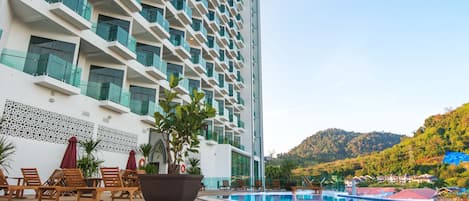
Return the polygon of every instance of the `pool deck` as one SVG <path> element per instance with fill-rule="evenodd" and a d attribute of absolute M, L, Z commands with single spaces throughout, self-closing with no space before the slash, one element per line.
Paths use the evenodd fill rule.
<path fill-rule="evenodd" d="M 223 195 L 228 195 L 234 193 L 236 193 L 236 191 L 222 190 L 209 190 L 205 191 L 200 191 L 198 195 L 198 198 L 194 201 L 219 201 L 219 199 L 209 199 L 203 198 L 204 196 Z M 33 201 L 38 200 L 33 196 L 35 195 L 25 195 L 25 198 L 19 199 L 14 199 L 12 200 L 25 201 Z M 77 197 L 73 196 L 64 196 L 59 199 L 62 201 L 75 201 Z M 111 201 L 110 194 L 105 192 L 102 196 L 102 201 Z M 136 201 L 146 201 L 143 199 L 133 199 Z M 0 197 L 0 200 L 6 200 L 6 198 L 4 198 Z"/>

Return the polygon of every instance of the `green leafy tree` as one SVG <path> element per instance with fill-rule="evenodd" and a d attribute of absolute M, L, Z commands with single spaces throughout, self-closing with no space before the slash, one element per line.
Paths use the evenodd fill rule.
<path fill-rule="evenodd" d="M 178 86 L 178 84 L 181 79 L 177 79 L 173 74 L 170 78 L 170 90 L 164 90 L 165 98 L 159 103 L 164 112 L 157 112 L 154 114 L 156 122 L 155 128 L 162 134 L 163 141 L 165 145 L 168 167 L 168 174 L 179 174 L 179 165 L 183 162 L 184 158 L 189 156 L 189 153 L 198 153 L 199 141 L 197 138 L 198 132 L 204 127 L 204 120 L 215 116 L 215 110 L 209 104 L 203 105 L 202 101 L 204 97 L 204 93 L 194 90 L 191 97 L 191 103 L 184 105 L 177 104 L 176 99 L 179 94 L 173 89 Z"/>

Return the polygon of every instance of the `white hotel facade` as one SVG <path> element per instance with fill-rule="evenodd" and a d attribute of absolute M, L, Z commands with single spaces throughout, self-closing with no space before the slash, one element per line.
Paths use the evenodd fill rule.
<path fill-rule="evenodd" d="M 170 89 L 167 80 L 170 74 L 183 78 L 177 89 L 185 95 L 178 96 L 178 105 L 190 102 L 190 93 L 195 89 L 205 92 L 206 102 L 217 109 L 217 116 L 207 121 L 208 127 L 200 133 L 201 144 L 200 153 L 193 155 L 201 160 L 201 168 L 207 188 L 216 188 L 222 185 L 222 180 L 244 179 L 253 186 L 256 180 L 264 180 L 262 113 L 262 101 L 259 8 L 259 0 L 0 0 L 0 134 L 15 144 L 16 150 L 8 175 L 19 176 L 21 167 L 37 167 L 44 181 L 59 166 L 69 138 L 74 135 L 80 140 L 91 138 L 102 140 L 97 156 L 105 161 L 103 166 L 118 166 L 125 169 L 129 151 L 144 143 L 157 144 L 160 137 L 152 128 L 154 124 L 153 113 L 159 110 L 158 101 L 164 98 L 163 89 Z M 156 153 L 150 160 L 158 165 L 160 173 L 167 171 L 163 158 Z"/>

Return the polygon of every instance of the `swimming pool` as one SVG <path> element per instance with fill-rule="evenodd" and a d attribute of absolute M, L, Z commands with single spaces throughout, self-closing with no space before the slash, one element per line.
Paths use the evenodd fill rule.
<path fill-rule="evenodd" d="M 210 196 L 207 198 L 213 198 L 221 200 L 234 201 L 314 201 L 320 200 L 325 201 L 346 201 L 346 199 L 337 197 L 338 194 L 345 194 L 341 193 L 329 191 L 324 191 L 322 195 L 312 195 L 312 191 L 299 191 L 294 195 L 290 192 L 264 192 L 242 193 L 223 196 Z"/>

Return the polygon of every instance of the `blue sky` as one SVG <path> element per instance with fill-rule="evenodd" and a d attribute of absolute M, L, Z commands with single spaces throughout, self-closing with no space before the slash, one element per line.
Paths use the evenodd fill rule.
<path fill-rule="evenodd" d="M 465 0 L 440 1 L 432 0 L 261 0 L 261 10 L 264 119 L 264 141 L 266 155 L 273 150 L 277 153 L 287 151 L 317 131 L 329 128 L 340 128 L 351 131 L 386 131 L 409 135 L 423 123 L 425 118 L 430 115 L 444 112 L 447 107 L 457 107 L 469 101 L 469 1 Z"/>

